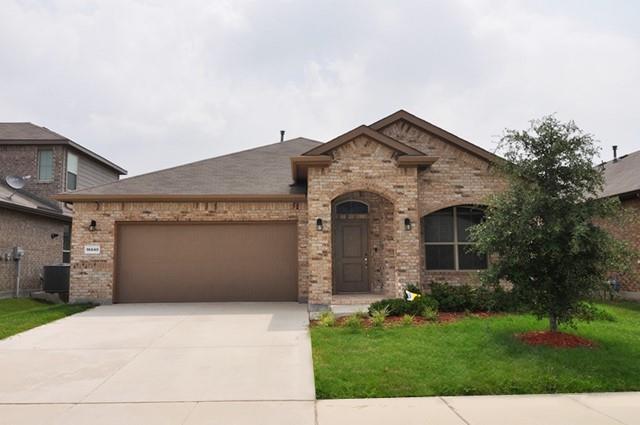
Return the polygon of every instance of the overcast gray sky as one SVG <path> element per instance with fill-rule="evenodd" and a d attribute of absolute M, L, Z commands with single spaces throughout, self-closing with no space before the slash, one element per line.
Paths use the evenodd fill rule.
<path fill-rule="evenodd" d="M 125 167 L 132 175 L 278 141 L 280 129 L 286 129 L 288 137 L 302 136 L 325 141 L 364 123 L 368 124 L 402 108 L 492 151 L 503 128 L 526 128 L 529 120 L 554 112 L 562 120 L 572 119 L 603 143 L 603 158 L 610 159 L 612 145 L 617 143 L 621 154 L 640 149 L 640 2 L 636 1 L 419 1 L 215 1 L 211 0 L 175 1 L 24 1 L 2 0 L 0 10 L 0 121 L 30 121 L 57 131 Z"/>

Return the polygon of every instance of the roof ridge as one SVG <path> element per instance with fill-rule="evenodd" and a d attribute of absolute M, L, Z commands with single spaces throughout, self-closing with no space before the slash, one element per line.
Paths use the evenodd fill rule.
<path fill-rule="evenodd" d="M 318 143 L 322 143 L 315 140 L 302 137 L 296 137 L 298 138 L 288 139 L 284 141 L 272 143 L 225 154 L 182 164 L 133 176 L 120 180 L 106 183 L 71 192 L 74 193 L 82 194 L 83 192 L 111 185 L 116 185 L 126 181 L 126 182 L 151 175 L 177 169 L 183 167 L 195 165 L 216 159 L 225 158 L 245 153 L 272 146 L 299 140 L 304 140 Z"/>

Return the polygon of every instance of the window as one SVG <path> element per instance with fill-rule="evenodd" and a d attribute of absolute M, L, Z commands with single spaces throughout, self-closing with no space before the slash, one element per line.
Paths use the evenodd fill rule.
<path fill-rule="evenodd" d="M 343 201 L 336 206 L 336 214 L 368 214 L 368 205 L 362 202 L 358 201 Z"/>
<path fill-rule="evenodd" d="M 431 270 L 475 270 L 488 268 L 486 255 L 479 255 L 468 250 L 471 246 L 469 228 L 474 225 L 478 224 L 484 219 L 484 212 L 480 209 L 462 206 L 444 209 L 428 215 L 424 217 L 422 222 L 424 235 L 426 269 Z"/>
<path fill-rule="evenodd" d="M 53 180 L 53 150 L 49 149 L 42 149 L 38 151 L 38 181 L 49 182 Z"/>
<path fill-rule="evenodd" d="M 67 156 L 67 185 L 66 183 L 67 190 L 75 190 L 77 187 L 78 163 L 78 156 L 74 154 L 69 152 Z"/>
<path fill-rule="evenodd" d="M 71 237 L 71 226 L 69 225 L 65 225 L 64 229 L 63 238 L 63 257 L 62 262 L 65 263 L 70 263 L 70 259 Z"/>

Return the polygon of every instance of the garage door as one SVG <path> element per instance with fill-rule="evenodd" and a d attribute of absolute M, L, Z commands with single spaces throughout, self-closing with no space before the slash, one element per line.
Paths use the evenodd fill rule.
<path fill-rule="evenodd" d="M 116 274 L 114 302 L 188 302 L 213 301 L 297 301 L 297 231 L 295 223 L 270 223 L 237 223 L 202 224 L 180 223 L 118 224 L 116 236 Z"/>

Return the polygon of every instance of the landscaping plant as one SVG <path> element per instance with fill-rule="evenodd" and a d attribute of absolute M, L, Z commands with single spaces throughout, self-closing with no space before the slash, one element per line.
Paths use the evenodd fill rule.
<path fill-rule="evenodd" d="M 345 319 L 344 325 L 348 328 L 354 331 L 362 330 L 363 326 L 363 321 L 361 317 L 357 314 L 352 314 Z"/>
<path fill-rule="evenodd" d="M 410 326 L 413 324 L 415 316 L 413 315 L 408 314 L 404 314 L 402 317 L 402 324 L 405 326 Z"/>
<path fill-rule="evenodd" d="M 593 166 L 594 157 L 598 151 L 592 136 L 583 132 L 572 122 L 562 123 L 552 115 L 533 122 L 529 130 L 523 131 L 507 130 L 499 146 L 506 159 L 499 168 L 509 180 L 509 188 L 490 199 L 484 222 L 470 229 L 476 252 L 490 255 L 492 261 L 483 276 L 484 281 L 497 285 L 500 280 L 508 280 L 538 318 L 548 317 L 550 331 L 555 332 L 561 323 L 572 323 L 584 301 L 588 300 L 606 279 L 609 271 L 628 271 L 630 262 L 629 249 L 596 224 L 600 220 L 620 214 L 621 208 L 617 199 L 597 199 L 603 185 L 602 168 Z"/>
<path fill-rule="evenodd" d="M 335 314 L 331 311 L 325 311 L 320 314 L 320 316 L 318 320 L 318 325 L 320 326 L 327 327 L 331 327 L 335 326 L 336 321 Z"/>
<path fill-rule="evenodd" d="M 384 326 L 384 323 L 389 314 L 388 307 L 383 307 L 385 308 L 376 309 L 371 312 L 371 322 L 374 327 L 381 328 Z"/>
<path fill-rule="evenodd" d="M 430 296 L 422 295 L 412 301 L 408 301 L 402 298 L 384 299 L 371 304 L 369 308 L 369 313 L 371 316 L 374 311 L 382 309 L 387 309 L 389 316 L 403 316 L 404 314 L 421 315 L 425 307 L 430 307 L 438 311 L 438 302 Z"/>

